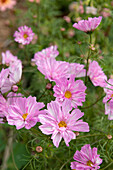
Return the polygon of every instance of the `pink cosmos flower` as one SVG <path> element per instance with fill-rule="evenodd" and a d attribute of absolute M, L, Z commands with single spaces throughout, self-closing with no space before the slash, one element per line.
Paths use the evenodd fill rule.
<path fill-rule="evenodd" d="M 3 94 L 4 92 L 3 93 L 3 88 L 5 84 L 5 83 L 8 79 L 9 73 L 9 69 L 5 69 L 3 68 L 0 73 L 0 90 Z"/>
<path fill-rule="evenodd" d="M 2 52 L 2 64 L 6 64 L 8 66 L 12 63 L 17 61 L 17 59 L 18 61 L 17 56 L 13 56 L 11 52 L 8 50 L 7 49 L 6 53 Z"/>
<path fill-rule="evenodd" d="M 14 0 L 0 0 L 0 9 L 1 11 L 5 11 L 7 9 L 12 9 L 13 7 L 16 3 L 16 1 Z"/>
<path fill-rule="evenodd" d="M 71 102 L 71 106 L 75 108 L 78 106 L 82 106 L 82 102 L 86 101 L 85 100 L 85 98 L 86 92 L 85 94 L 86 87 L 83 82 L 82 80 L 76 80 L 75 82 L 75 76 L 71 76 L 69 80 L 68 81 L 65 77 L 60 79 L 56 81 L 56 85 L 53 88 L 54 93 L 55 91 L 54 96 L 56 97 L 56 101 L 60 103 L 61 104 L 66 100 L 70 100 Z"/>
<path fill-rule="evenodd" d="M 63 19 L 68 23 L 72 22 L 71 21 L 71 18 L 68 16 L 64 16 Z"/>
<path fill-rule="evenodd" d="M 93 147 L 95 148 L 91 149 L 90 144 L 88 144 L 84 145 L 81 149 L 81 151 L 78 151 L 78 149 L 74 155 L 73 160 L 74 158 L 75 162 L 71 162 L 71 169 L 82 170 L 96 170 L 100 168 L 100 166 L 99 166 L 102 162 L 102 160 L 99 156 L 101 155 L 97 155 L 97 148 Z"/>
<path fill-rule="evenodd" d="M 108 119 L 111 120 L 113 120 L 113 97 L 110 101 L 105 103 L 105 114 L 108 115 Z"/>
<path fill-rule="evenodd" d="M 111 12 L 110 9 L 106 8 L 103 8 L 101 12 L 99 13 L 105 18 L 111 16 Z"/>
<path fill-rule="evenodd" d="M 82 20 L 77 23 L 74 23 L 73 27 L 74 27 L 79 30 L 83 31 L 87 33 L 87 32 L 94 31 L 99 25 L 102 19 L 102 16 L 98 16 L 100 17 L 95 17 L 93 18 L 89 17 L 88 20 Z"/>
<path fill-rule="evenodd" d="M 103 103 L 106 103 L 109 99 L 113 99 L 113 79 L 109 79 L 107 82 L 109 83 L 106 83 L 106 85 L 104 89 L 104 91 L 106 94 L 106 95 L 103 100 Z"/>
<path fill-rule="evenodd" d="M 93 61 L 91 62 L 90 62 L 89 66 L 88 75 L 94 86 L 97 86 L 104 87 L 106 84 L 105 80 L 107 80 L 107 77 L 102 70 L 102 69 L 99 65 L 97 61 Z"/>
<path fill-rule="evenodd" d="M 38 70 L 43 74 L 45 75 L 45 78 L 51 80 L 49 81 L 54 81 L 58 79 L 66 76 L 67 75 L 67 71 L 68 69 L 69 63 L 62 61 L 57 61 L 53 58 L 47 58 L 49 59 L 44 60 L 46 59 L 41 59 L 37 62 L 36 63 L 37 67 L 38 65 Z"/>
<path fill-rule="evenodd" d="M 91 14 L 96 15 L 97 13 L 97 8 L 96 8 L 92 6 L 86 6 L 86 12 L 87 14 Z"/>
<path fill-rule="evenodd" d="M 19 30 L 14 33 L 15 41 L 19 43 L 23 43 L 21 44 L 26 45 L 30 43 L 33 39 L 34 34 L 31 28 L 26 26 L 27 25 L 23 26 L 22 26 L 17 29 Z"/>
<path fill-rule="evenodd" d="M 17 130 L 22 128 L 25 127 L 26 129 L 30 129 L 31 127 L 35 126 L 38 121 L 38 115 L 43 111 L 38 111 L 45 106 L 44 103 L 36 102 L 36 97 L 29 96 L 28 98 L 24 97 L 25 98 L 19 97 L 17 98 L 14 104 L 9 106 L 8 110 L 8 114 L 9 114 L 7 118 L 8 124 L 13 125 L 15 125 Z"/>
<path fill-rule="evenodd" d="M 71 111 L 71 102 L 69 101 L 65 101 L 62 106 L 62 107 L 55 101 L 50 102 L 52 103 L 47 104 L 47 108 L 46 113 L 45 115 L 39 115 L 39 119 L 42 124 L 39 128 L 44 134 L 48 135 L 52 134 L 51 140 L 52 139 L 55 146 L 58 147 L 60 142 L 63 137 L 67 146 L 69 146 L 69 141 L 70 143 L 71 139 L 75 139 L 76 138 L 76 134 L 73 131 L 89 132 L 89 127 L 87 123 L 82 121 L 83 120 L 77 120 L 80 118 L 84 115 L 79 109 L 75 109 L 70 113 L 72 114 L 68 113 Z"/>
<path fill-rule="evenodd" d="M 22 96 L 22 94 L 20 93 L 18 94 L 11 92 L 7 95 L 6 99 L 7 97 L 7 101 L 0 93 L 0 123 L 4 123 L 3 120 L 6 119 L 7 120 L 8 113 L 8 109 L 9 105 L 14 104 L 14 103 L 18 97 Z"/>
<path fill-rule="evenodd" d="M 70 63 L 69 66 L 67 74 L 68 79 L 71 75 L 75 75 L 75 77 L 84 77 L 86 73 L 86 69 L 85 71 L 84 66 L 83 64 L 75 63 Z"/>
<path fill-rule="evenodd" d="M 34 58 L 35 59 L 31 59 L 33 60 L 31 61 L 38 62 L 39 59 L 39 62 L 42 58 L 46 58 L 44 59 L 53 57 L 54 58 L 58 56 L 59 54 L 58 49 L 57 51 L 57 46 L 51 46 L 47 48 L 42 50 L 42 51 L 35 53 Z"/>
<path fill-rule="evenodd" d="M 7 111 L 8 105 L 5 98 L 0 94 L 0 123 L 5 123 L 3 121 L 7 114 Z"/>
<path fill-rule="evenodd" d="M 22 74 L 22 65 L 20 61 L 18 59 L 18 63 L 17 61 L 11 64 L 9 68 L 7 70 L 7 74 L 5 79 L 5 77 L 3 78 L 4 82 L 1 87 L 1 92 L 4 93 L 5 93 L 12 89 L 13 85 L 15 85 L 20 81 Z"/>
<path fill-rule="evenodd" d="M 9 93 L 8 93 L 7 97 L 7 101 L 8 105 L 12 105 L 16 102 L 17 98 L 24 96 L 20 93 L 17 93 L 11 92 Z"/>

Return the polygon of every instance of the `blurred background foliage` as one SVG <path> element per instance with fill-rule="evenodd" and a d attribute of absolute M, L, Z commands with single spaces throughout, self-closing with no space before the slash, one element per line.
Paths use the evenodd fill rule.
<path fill-rule="evenodd" d="M 79 1 L 67 0 L 64 1 L 60 0 L 40 0 L 39 4 L 21 0 L 17 4 L 15 8 L 11 11 L 16 17 L 14 24 L 10 21 L 8 27 L 12 28 L 12 34 L 10 34 L 8 39 L 12 42 L 6 48 L 23 61 L 23 77 L 19 89 L 27 98 L 29 95 L 36 96 L 37 100 L 46 104 L 55 99 L 53 96 L 53 90 L 45 88 L 48 82 L 49 84 L 49 80 L 45 80 L 44 76 L 38 71 L 31 61 L 35 53 L 52 45 L 57 45 L 59 53 L 57 60 L 67 61 L 71 63 L 75 62 L 85 64 L 89 48 L 89 35 L 81 31 L 75 29 L 72 25 L 82 19 L 87 19 L 88 17 L 103 16 L 102 22 L 92 35 L 92 44 L 94 48 L 92 47 L 90 59 L 98 61 L 103 70 L 108 77 L 108 79 L 113 77 L 113 1 L 109 0 L 89 0 Z M 4 158 L 3 154 L 7 149 L 7 143 L 11 148 L 11 150 L 7 164 L 7 170 L 36 170 L 70 170 L 70 164 L 73 160 L 73 156 L 76 150 L 80 150 L 84 144 L 91 144 L 92 147 L 98 147 L 98 153 L 103 160 L 101 167 L 101 169 L 113 170 L 113 139 L 109 135 L 113 136 L 113 121 L 109 121 L 105 114 L 104 105 L 102 102 L 102 97 L 104 96 L 104 92 L 102 88 L 93 86 L 89 79 L 87 86 L 86 95 L 86 101 L 80 109 L 85 113 L 83 118 L 90 126 L 90 133 L 80 133 L 76 140 L 71 140 L 70 147 L 66 146 L 63 139 L 58 149 L 53 144 L 49 136 L 42 134 L 38 127 L 39 123 L 34 127 L 29 130 L 23 129 L 17 131 L 16 128 L 7 124 L 0 125 L 0 163 L 3 164 Z M 32 28 L 37 37 L 31 44 L 24 46 L 14 42 L 13 33 L 20 25 L 26 25 Z M 43 151 L 39 152 L 36 151 L 36 146 L 40 146 Z M 13 141 L 8 144 L 10 136 L 13 136 Z M 92 10 L 88 11 L 87 7 L 93 7 Z M 52 87 L 55 85 L 52 82 Z"/>

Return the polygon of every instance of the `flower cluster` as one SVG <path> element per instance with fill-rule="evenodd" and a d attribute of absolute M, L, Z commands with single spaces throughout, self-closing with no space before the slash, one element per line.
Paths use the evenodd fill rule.
<path fill-rule="evenodd" d="M 113 120 L 113 78 L 107 81 L 107 77 L 102 70 L 97 61 L 87 61 L 87 65 L 76 63 L 71 63 L 64 61 L 59 61 L 55 59 L 59 54 L 59 52 L 56 45 L 54 45 L 42 50 L 35 53 L 34 57 L 31 61 L 35 63 L 38 70 L 46 77 L 44 78 L 53 82 L 46 85 L 46 89 L 51 90 L 53 89 L 55 100 L 47 104 L 47 109 L 44 109 L 45 105 L 43 102 L 37 102 L 35 97 L 30 96 L 26 98 L 22 93 L 17 93 L 18 89 L 18 84 L 22 77 L 22 63 L 17 56 L 13 56 L 13 55 L 10 51 L 6 51 L 6 53 L 2 53 L 2 65 L 3 67 L 0 73 L 0 123 L 4 123 L 6 120 L 9 125 L 15 125 L 17 130 L 22 128 L 29 129 L 35 126 L 39 121 L 41 124 L 39 128 L 43 134 L 52 135 L 51 138 L 55 146 L 58 147 L 63 138 L 65 143 L 69 147 L 69 143 L 72 139 L 76 139 L 76 132 L 89 132 L 89 124 L 81 119 L 85 115 L 78 107 L 83 105 L 83 102 L 85 102 L 86 95 L 86 91 L 87 87 L 84 83 L 85 78 L 89 77 L 94 86 L 98 86 L 103 87 L 106 94 L 105 98 L 103 99 L 103 103 L 105 103 L 105 114 L 108 114 L 108 119 Z M 71 168 L 78 170 L 90 170 L 99 169 L 102 161 L 97 154 L 97 148 L 90 149 L 92 148 L 87 144 L 81 148 L 81 151 L 76 151 L 74 158 L 75 161 L 71 163 Z M 15 41 L 24 45 L 28 44 L 33 40 L 34 34 L 31 28 L 25 25 L 18 28 L 18 31 L 14 32 Z M 101 16 L 97 18 L 88 18 L 88 20 L 82 20 L 72 26 L 78 29 L 87 33 L 93 31 L 97 28 L 103 18 Z M 31 2 L 35 2 L 39 3 L 40 1 L 28 0 Z M 77 78 L 82 77 L 82 80 Z"/>

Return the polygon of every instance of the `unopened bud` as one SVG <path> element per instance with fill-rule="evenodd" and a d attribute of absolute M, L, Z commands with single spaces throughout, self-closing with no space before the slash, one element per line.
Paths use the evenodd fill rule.
<path fill-rule="evenodd" d="M 17 85 L 13 85 L 12 88 L 13 92 L 17 92 L 18 90 L 18 86 Z"/>
<path fill-rule="evenodd" d="M 61 31 L 65 31 L 65 28 L 61 27 L 63 28 L 60 28 Z"/>
<path fill-rule="evenodd" d="M 112 139 L 112 135 L 107 135 L 108 140 L 109 139 Z"/>
<path fill-rule="evenodd" d="M 93 44 L 91 44 L 90 49 L 93 51 L 95 51 L 95 48 Z"/>
<path fill-rule="evenodd" d="M 79 132 L 75 132 L 76 136 L 79 136 Z"/>
<path fill-rule="evenodd" d="M 44 149 L 40 146 L 37 146 L 36 149 L 37 152 L 42 152 L 43 150 Z"/>
<path fill-rule="evenodd" d="M 46 90 L 47 88 L 48 90 L 52 88 L 51 82 L 50 84 L 49 82 L 46 86 Z"/>
<path fill-rule="evenodd" d="M 77 44 L 80 45 L 83 43 L 80 41 L 78 41 Z"/>

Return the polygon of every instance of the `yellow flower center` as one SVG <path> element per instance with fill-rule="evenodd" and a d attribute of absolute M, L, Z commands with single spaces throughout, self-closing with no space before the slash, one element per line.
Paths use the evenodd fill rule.
<path fill-rule="evenodd" d="M 29 36 L 25 33 L 23 36 L 25 39 Z"/>
<path fill-rule="evenodd" d="M 113 93 L 111 96 L 112 99 L 113 95 Z"/>
<path fill-rule="evenodd" d="M 92 167 L 93 163 L 89 160 L 87 163 L 87 167 L 88 166 Z"/>
<path fill-rule="evenodd" d="M 66 129 L 67 125 L 64 121 L 60 121 L 58 124 L 59 127 L 65 127 Z"/>
<path fill-rule="evenodd" d="M 72 95 L 70 91 L 66 91 L 64 96 L 69 99 L 69 97 L 70 99 Z"/>
<path fill-rule="evenodd" d="M 24 113 L 26 114 L 22 114 L 24 115 L 22 116 L 24 120 L 24 122 L 27 117 L 28 113 Z"/>

